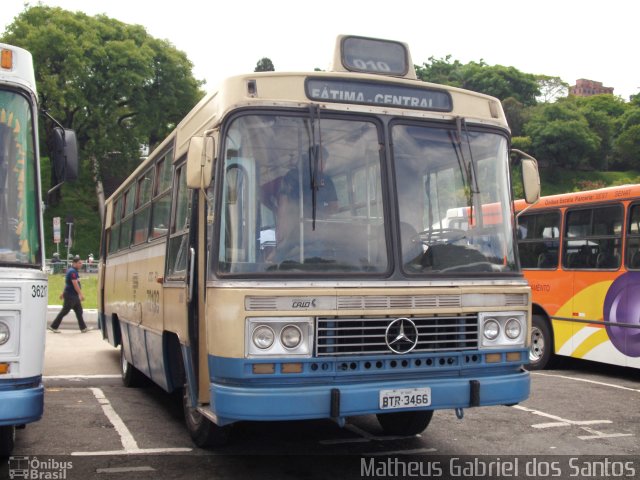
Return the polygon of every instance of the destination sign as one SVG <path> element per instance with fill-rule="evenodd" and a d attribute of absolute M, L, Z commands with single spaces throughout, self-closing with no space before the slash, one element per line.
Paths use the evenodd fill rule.
<path fill-rule="evenodd" d="M 312 100 L 341 103 L 349 103 L 424 110 L 443 111 L 452 111 L 452 100 L 448 92 L 444 91 L 406 86 L 364 81 L 358 81 L 331 79 L 308 79 L 306 83 L 306 93 L 308 98 Z"/>
<path fill-rule="evenodd" d="M 402 76 L 407 73 L 409 66 L 407 60 L 408 56 L 404 45 L 398 42 L 361 37 L 348 36 L 343 39 L 341 47 L 343 56 L 342 61 L 345 68 L 351 71 L 390 75 Z"/>

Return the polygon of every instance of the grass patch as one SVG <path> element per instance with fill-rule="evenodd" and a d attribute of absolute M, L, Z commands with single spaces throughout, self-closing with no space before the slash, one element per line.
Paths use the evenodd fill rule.
<path fill-rule="evenodd" d="M 640 172 L 635 170 L 625 171 L 578 171 L 559 168 L 551 170 L 545 169 L 540 169 L 541 179 L 541 188 L 543 196 L 563 193 L 583 191 L 612 186 L 640 183 Z"/>
<path fill-rule="evenodd" d="M 82 303 L 84 309 L 93 309 L 97 308 L 97 275 L 82 275 L 82 272 L 80 275 L 80 280 L 85 299 Z M 53 275 L 49 275 L 49 304 L 62 304 L 62 300 L 58 297 L 64 289 L 65 281 L 65 275 L 61 274 L 57 274 Z"/>

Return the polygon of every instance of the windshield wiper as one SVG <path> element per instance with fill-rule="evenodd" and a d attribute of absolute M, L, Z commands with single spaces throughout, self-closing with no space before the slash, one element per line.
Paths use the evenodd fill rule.
<path fill-rule="evenodd" d="M 324 161 L 322 149 L 322 134 L 320 116 L 320 109 L 318 105 L 313 104 L 309 106 L 310 116 L 310 134 L 309 161 L 310 183 L 312 198 L 312 230 L 315 231 L 317 211 L 317 193 L 320 188 L 324 186 Z M 316 139 L 316 118 L 317 120 L 317 142 Z"/>
<path fill-rule="evenodd" d="M 456 136 L 455 143 L 458 148 L 454 148 L 461 170 L 464 170 L 463 177 L 466 183 L 465 187 L 468 189 L 467 199 L 469 210 L 469 225 L 471 226 L 473 222 L 474 195 L 481 193 L 477 181 L 477 173 L 475 167 L 475 163 L 471 146 L 469 131 L 468 132 L 466 121 L 463 117 L 456 117 Z M 467 163 L 462 145 L 462 125 L 464 124 L 465 137 L 470 158 Z M 458 157 L 458 150 L 460 154 Z"/>

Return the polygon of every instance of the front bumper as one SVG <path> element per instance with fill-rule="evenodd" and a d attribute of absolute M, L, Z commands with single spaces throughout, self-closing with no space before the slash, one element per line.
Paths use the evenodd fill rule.
<path fill-rule="evenodd" d="M 43 413 L 44 395 L 44 388 L 41 382 L 38 381 L 25 388 L 23 382 L 9 381 L 0 381 L 0 426 L 21 425 L 34 422 L 40 419 Z"/>

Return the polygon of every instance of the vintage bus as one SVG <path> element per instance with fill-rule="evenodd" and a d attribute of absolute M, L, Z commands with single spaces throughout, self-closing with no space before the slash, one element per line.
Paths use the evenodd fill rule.
<path fill-rule="evenodd" d="M 34 72 L 31 54 L 23 49 L 0 43 L 0 457 L 9 455 L 14 447 L 15 429 L 42 417 L 44 392 L 42 382 L 47 304 L 47 276 L 44 270 L 45 263 L 38 139 L 38 107 Z M 56 126 L 54 133 L 55 152 L 52 157 L 59 179 L 72 178 L 77 170 L 77 159 L 74 133 Z"/>
<path fill-rule="evenodd" d="M 533 320 L 530 359 L 532 369 L 543 369 L 557 355 L 565 356 L 636 368 L 640 368 L 640 185 L 626 185 L 589 191 L 543 197 L 539 203 L 518 217 L 518 242 L 521 265 L 532 288 L 533 302 Z M 517 211 L 526 208 L 522 202 L 516 202 Z"/>
<path fill-rule="evenodd" d="M 219 445 L 227 441 L 231 426 L 238 421 L 332 419 L 342 425 L 349 416 L 376 414 L 385 433 L 411 435 L 426 429 L 434 410 L 520 403 L 529 396 L 529 374 L 523 369 L 529 353 L 530 290 L 518 266 L 509 171 L 509 130 L 499 101 L 486 95 L 417 81 L 407 45 L 399 42 L 342 35 L 337 41 L 332 69 L 326 72 L 296 73 L 263 72 L 229 78 L 200 102 L 107 201 L 100 265 L 100 320 L 104 336 L 113 346 L 121 346 L 122 380 L 131 386 L 144 374 L 169 392 L 182 388 L 187 429 L 197 446 Z M 535 160 L 524 157 L 522 165 L 529 200 L 537 199 L 539 182 Z M 446 211 L 459 207 L 470 208 L 469 222 L 444 226 Z M 500 220 L 483 218 L 489 204 L 501 208 Z"/>

